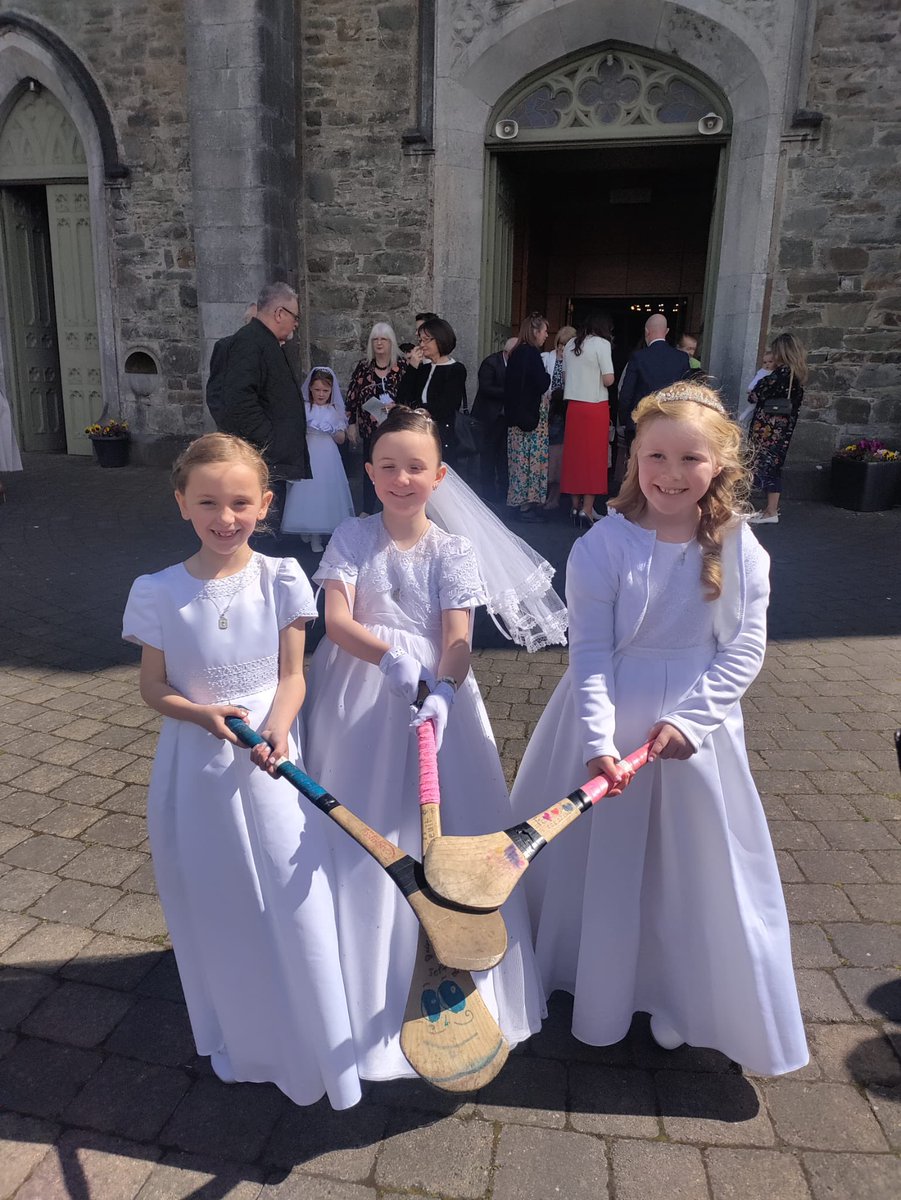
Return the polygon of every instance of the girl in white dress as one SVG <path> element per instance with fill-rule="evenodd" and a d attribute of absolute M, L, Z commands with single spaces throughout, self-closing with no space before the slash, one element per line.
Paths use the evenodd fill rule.
<path fill-rule="evenodd" d="M 576 834 L 566 834 L 535 861 L 526 883 L 544 988 L 574 993 L 573 1034 L 593 1046 L 616 1043 L 627 1034 L 635 1011 L 650 1012 L 652 1036 L 667 1049 L 681 1044 L 714 1047 L 755 1073 L 777 1074 L 803 1067 L 808 1058 L 791 961 L 789 930 L 778 870 L 761 803 L 749 770 L 740 701 L 765 658 L 768 558 L 736 510 L 747 502 L 747 472 L 741 462 L 740 433 L 710 388 L 680 382 L 643 399 L 636 410 L 637 437 L 623 486 L 609 516 L 573 546 L 566 574 L 571 646 L 569 668 L 540 719 L 524 757 L 513 791 L 515 816 L 527 818 L 597 774 L 605 774 L 614 785 Z M 651 739 L 649 763 L 632 777 L 618 760 Z"/>
<path fill-rule="evenodd" d="M 215 432 L 193 442 L 173 467 L 173 485 L 183 518 L 191 521 L 202 545 L 188 560 L 134 581 L 125 612 L 122 636 L 142 646 L 141 695 L 164 719 L 148 795 L 148 825 L 158 890 L 174 948 L 198 1052 L 210 1056 L 215 1073 L 225 1081 L 272 1081 L 295 1102 L 309 1105 L 326 1093 L 335 1107 L 348 1107 L 361 1096 L 349 1048 L 351 1032 L 343 995 L 323 818 L 315 812 L 307 820 L 290 783 L 270 776 L 279 754 L 301 761 L 293 729 L 304 694 L 303 658 L 306 622 L 317 614 L 311 587 L 295 560 L 264 557 L 251 551 L 247 541 L 271 503 L 267 469 L 257 450 L 235 437 Z M 274 748 L 241 749 L 223 721 L 238 714 L 262 731 Z"/>
<path fill-rule="evenodd" d="M 347 424 L 344 402 L 334 372 L 328 367 L 317 367 L 308 374 L 301 387 L 306 409 L 307 437 L 312 477 L 289 483 L 285 508 L 281 524 L 281 533 L 301 533 L 304 541 L 310 541 L 313 553 L 321 553 L 323 549 L 322 535 L 330 535 L 340 522 L 355 513 L 347 478 L 337 447 L 345 441 Z"/>
<path fill-rule="evenodd" d="M 10 406 L 4 392 L 0 388 L 0 473 L 7 472 L 18 472 L 22 470 L 22 464 L 13 426 Z M 0 479 L 0 503 L 4 503 L 6 499 L 6 491 L 4 483 Z"/>
<path fill-rule="evenodd" d="M 372 826 L 417 858 L 421 857 L 417 742 L 410 730 L 411 708 L 421 678 L 433 688 L 415 720 L 435 719 L 445 833 L 486 833 L 510 823 L 509 798 L 497 750 L 476 681 L 469 670 L 472 613 L 486 598 L 478 562 L 468 538 L 448 533 L 428 519 L 425 506 L 445 476 L 438 427 L 425 411 L 397 406 L 373 435 L 368 471 L 384 513 L 344 522 L 335 532 L 313 579 L 326 587 L 326 634 L 309 667 L 310 700 L 303 713 L 305 757 L 310 774 Z M 400 1050 L 399 1039 L 417 946 L 417 921 L 392 881 L 358 846 L 337 829 L 329 830 L 337 885 L 337 916 L 343 976 L 352 1025 L 355 1061 L 361 1079 L 384 1080 L 414 1074 Z M 510 947 L 500 966 L 475 976 L 477 988 L 512 1045 L 539 1029 L 544 1009 L 532 953 L 524 900 L 516 895 L 504 908 Z"/>

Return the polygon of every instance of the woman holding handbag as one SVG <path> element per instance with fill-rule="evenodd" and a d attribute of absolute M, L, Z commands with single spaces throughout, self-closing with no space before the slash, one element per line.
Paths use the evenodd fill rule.
<path fill-rule="evenodd" d="M 770 348 L 773 365 L 771 372 L 760 380 L 750 397 L 755 405 L 750 427 L 749 442 L 754 458 L 754 486 L 767 494 L 766 508 L 750 516 L 750 521 L 760 524 L 778 523 L 782 472 L 798 417 L 808 373 L 805 349 L 792 334 L 782 334 L 775 338 Z"/>
<path fill-rule="evenodd" d="M 548 322 L 542 314 L 532 313 L 523 321 L 518 334 L 518 342 L 508 358 L 504 382 L 504 409 L 508 424 L 508 452 L 509 482 L 506 505 L 518 508 L 518 518 L 529 523 L 546 519 L 542 507 L 547 497 L 549 446 L 548 422 L 550 377 L 540 352 L 547 338 Z"/>

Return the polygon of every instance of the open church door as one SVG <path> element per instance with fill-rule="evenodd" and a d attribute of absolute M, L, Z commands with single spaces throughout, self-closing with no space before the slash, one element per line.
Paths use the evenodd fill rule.
<path fill-rule="evenodd" d="M 515 196 L 509 169 L 505 166 L 501 155 L 490 153 L 487 157 L 485 192 L 482 273 L 482 294 L 480 340 L 480 358 L 501 348 L 512 332 Z"/>

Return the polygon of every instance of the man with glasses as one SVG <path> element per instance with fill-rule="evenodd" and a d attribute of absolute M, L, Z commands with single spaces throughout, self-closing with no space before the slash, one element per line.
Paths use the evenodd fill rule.
<path fill-rule="evenodd" d="M 211 361 L 207 400 L 218 430 L 242 437 L 260 450 L 270 467 L 275 503 L 279 516 L 282 510 L 288 481 L 312 477 L 307 447 L 305 409 L 298 379 L 283 346 L 293 337 L 299 321 L 300 311 L 297 293 L 286 283 L 278 282 L 264 286 L 258 298 L 255 315 L 236 333 L 216 344 Z M 273 525 L 280 518 L 273 513 Z"/>

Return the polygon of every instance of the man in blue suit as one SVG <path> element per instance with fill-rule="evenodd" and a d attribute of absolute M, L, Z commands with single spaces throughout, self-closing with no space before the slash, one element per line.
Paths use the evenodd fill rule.
<path fill-rule="evenodd" d="M 669 330 L 664 314 L 653 314 L 645 324 L 645 347 L 633 352 L 620 379 L 619 390 L 619 412 L 625 426 L 627 448 L 631 446 L 635 430 L 630 414 L 641 399 L 647 395 L 683 378 L 687 378 L 691 370 L 689 355 L 672 347 L 665 340 Z"/>

